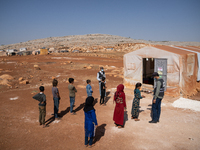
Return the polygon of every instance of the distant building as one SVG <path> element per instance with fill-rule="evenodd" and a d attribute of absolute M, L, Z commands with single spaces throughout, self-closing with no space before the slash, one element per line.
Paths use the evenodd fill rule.
<path fill-rule="evenodd" d="M 40 49 L 40 55 L 47 55 L 48 53 L 48 49 Z"/>
<path fill-rule="evenodd" d="M 28 49 L 26 48 L 21 48 L 18 50 L 22 51 L 26 51 Z"/>
<path fill-rule="evenodd" d="M 12 53 L 13 52 L 17 52 L 17 50 L 15 49 L 8 49 L 7 52 Z"/>

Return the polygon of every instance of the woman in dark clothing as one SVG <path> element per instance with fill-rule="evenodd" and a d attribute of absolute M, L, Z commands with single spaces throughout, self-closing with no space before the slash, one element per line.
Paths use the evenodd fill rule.
<path fill-rule="evenodd" d="M 85 145 L 87 148 L 88 144 L 88 137 L 90 137 L 89 144 L 90 147 L 92 147 L 93 140 L 95 129 L 95 125 L 97 128 L 98 123 L 97 125 L 97 121 L 94 107 L 93 106 L 94 98 L 91 96 L 89 96 L 86 100 L 84 109 L 85 119 Z"/>
<path fill-rule="evenodd" d="M 125 94 L 123 90 L 124 90 L 124 86 L 125 85 L 121 84 L 117 86 L 117 91 L 116 91 L 114 96 L 114 100 L 116 103 L 115 109 L 114 111 L 113 122 L 114 120 L 116 127 L 117 125 L 119 129 L 120 128 L 123 127 L 124 123 L 124 109 L 126 109 L 126 107 Z"/>
<path fill-rule="evenodd" d="M 132 105 L 132 109 L 131 113 L 132 115 L 131 119 L 135 119 L 135 121 L 139 121 L 141 119 L 138 119 L 139 113 L 139 111 L 140 99 L 145 98 L 145 96 L 141 96 L 141 92 L 140 91 L 142 84 L 141 83 L 137 83 L 135 87 L 134 93 L 134 97 Z"/>

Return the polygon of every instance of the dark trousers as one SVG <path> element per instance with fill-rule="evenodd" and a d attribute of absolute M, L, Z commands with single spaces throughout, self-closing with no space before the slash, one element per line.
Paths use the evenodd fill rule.
<path fill-rule="evenodd" d="M 88 138 L 89 137 L 85 136 L 85 145 L 88 145 L 89 142 L 89 145 L 92 145 L 93 139 L 93 137 L 90 137 L 90 139 L 88 143 Z"/>
<path fill-rule="evenodd" d="M 45 122 L 46 110 L 46 106 L 39 106 L 39 120 L 40 124 L 43 124 L 44 126 Z"/>
<path fill-rule="evenodd" d="M 105 93 L 106 92 L 101 92 L 100 103 L 101 104 L 103 104 L 104 103 Z"/>
<path fill-rule="evenodd" d="M 58 118 L 59 104 L 59 98 L 53 97 L 54 103 L 54 114 L 55 118 Z"/>
<path fill-rule="evenodd" d="M 152 120 L 155 121 L 159 121 L 161 110 L 161 103 L 162 99 L 158 98 L 156 99 L 156 103 L 153 103 L 152 106 L 153 117 Z"/>

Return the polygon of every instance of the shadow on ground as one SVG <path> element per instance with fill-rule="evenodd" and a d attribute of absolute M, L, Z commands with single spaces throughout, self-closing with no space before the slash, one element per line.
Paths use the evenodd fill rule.
<path fill-rule="evenodd" d="M 128 115 L 127 111 L 124 111 L 124 126 L 123 124 L 124 128 L 127 120 L 128 122 Z"/>
<path fill-rule="evenodd" d="M 98 126 L 96 129 L 95 135 L 93 143 L 94 144 L 100 140 L 102 136 L 103 137 L 105 134 L 105 128 L 106 124 L 101 124 L 103 125 Z"/>
<path fill-rule="evenodd" d="M 106 92 L 106 97 L 104 102 L 105 104 L 110 100 L 111 96 L 109 96 L 110 94 L 110 92 Z"/>

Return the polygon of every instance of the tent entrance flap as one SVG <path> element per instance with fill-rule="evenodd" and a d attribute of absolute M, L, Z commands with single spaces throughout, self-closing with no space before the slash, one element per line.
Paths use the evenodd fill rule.
<path fill-rule="evenodd" d="M 146 84 L 154 85 L 154 81 L 152 77 L 153 71 L 154 73 L 155 68 L 154 65 L 155 67 L 154 63 L 155 65 L 154 60 L 156 59 L 152 58 L 143 58 L 143 83 Z"/>
<path fill-rule="evenodd" d="M 154 71 L 157 72 L 158 72 L 158 73 L 161 79 L 162 78 L 164 81 L 165 90 L 166 92 L 167 84 L 167 59 L 163 58 L 156 58 L 154 63 L 155 65 Z M 154 84 L 155 86 L 155 83 Z"/>

